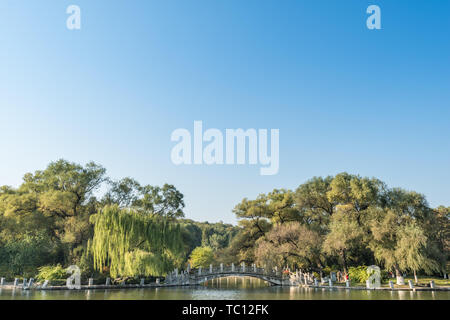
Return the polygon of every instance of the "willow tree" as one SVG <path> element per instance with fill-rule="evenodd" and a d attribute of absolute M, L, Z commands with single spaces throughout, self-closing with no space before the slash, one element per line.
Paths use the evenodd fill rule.
<path fill-rule="evenodd" d="M 429 274 L 435 271 L 439 271 L 439 263 L 430 256 L 430 251 L 428 237 L 424 229 L 413 217 L 405 215 L 399 210 L 377 208 L 373 212 L 373 219 L 370 227 L 372 238 L 369 244 L 374 253 L 375 258 L 379 261 L 383 263 L 386 269 L 394 269 L 397 277 L 397 284 L 404 284 L 404 279 L 402 275 L 402 271 L 413 271 L 415 276 L 418 270 L 422 270 Z M 417 283 L 417 277 L 415 279 Z"/>
<path fill-rule="evenodd" d="M 129 277 L 155 275 L 164 275 L 174 267 L 174 262 L 181 253 L 183 249 L 180 226 L 172 221 L 163 217 L 146 215 L 141 212 L 128 209 L 121 209 L 117 206 L 107 206 L 92 217 L 91 221 L 94 225 L 94 236 L 88 247 L 94 259 L 94 269 L 101 271 L 108 266 L 112 277 Z"/>

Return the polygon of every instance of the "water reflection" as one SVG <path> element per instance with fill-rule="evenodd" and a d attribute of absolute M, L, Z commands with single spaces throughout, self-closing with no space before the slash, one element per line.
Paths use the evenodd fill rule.
<path fill-rule="evenodd" d="M 225 278 L 220 278 L 207 281 L 202 285 L 208 288 L 229 289 L 233 288 L 238 289 L 248 289 L 261 288 L 271 286 L 268 282 L 257 278 L 249 277 L 223 277 Z"/>

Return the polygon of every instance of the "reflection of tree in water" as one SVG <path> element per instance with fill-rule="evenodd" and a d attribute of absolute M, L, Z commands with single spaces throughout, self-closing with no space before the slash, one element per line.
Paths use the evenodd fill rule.
<path fill-rule="evenodd" d="M 212 280 L 207 281 L 204 285 L 209 288 L 228 289 L 253 289 L 262 288 L 270 286 L 270 284 L 264 280 L 252 277 L 222 277 L 224 278 L 219 278 Z"/>

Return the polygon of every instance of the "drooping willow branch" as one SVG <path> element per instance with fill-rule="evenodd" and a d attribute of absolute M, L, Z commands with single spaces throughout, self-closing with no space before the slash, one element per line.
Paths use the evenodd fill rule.
<path fill-rule="evenodd" d="M 121 276 L 162 275 L 172 269 L 174 258 L 182 252 L 182 242 L 180 226 L 166 218 L 148 215 L 129 209 L 121 209 L 117 206 L 108 206 L 91 217 L 91 221 L 94 225 L 94 236 L 88 247 L 94 259 L 94 268 L 100 271 L 106 266 L 110 268 L 110 275 L 114 277 Z"/>

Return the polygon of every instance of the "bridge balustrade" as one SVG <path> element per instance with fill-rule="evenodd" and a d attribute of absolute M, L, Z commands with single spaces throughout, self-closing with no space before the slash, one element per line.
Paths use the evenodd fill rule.
<path fill-rule="evenodd" d="M 215 276 L 220 277 L 221 275 L 226 276 L 233 275 L 250 276 L 254 275 L 260 278 L 270 278 L 279 281 L 283 281 L 291 279 L 292 274 L 286 274 L 274 269 L 275 270 L 270 270 L 253 266 L 245 266 L 245 268 L 242 266 L 215 266 L 203 269 L 204 268 L 194 269 L 188 268 L 188 271 L 183 271 L 179 273 L 177 269 L 176 269 L 166 277 L 165 283 L 170 284 L 191 284 L 198 283 Z"/>

